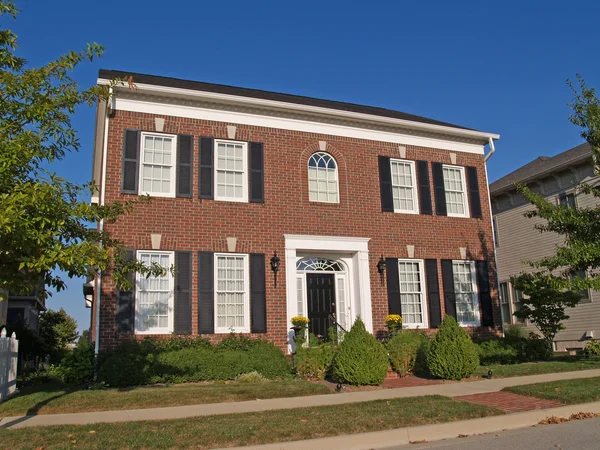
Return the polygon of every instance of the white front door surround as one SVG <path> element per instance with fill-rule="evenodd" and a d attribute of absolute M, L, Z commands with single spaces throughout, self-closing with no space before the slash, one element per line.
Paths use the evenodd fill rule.
<path fill-rule="evenodd" d="M 326 255 L 333 259 L 338 259 L 344 262 L 348 268 L 349 293 L 347 300 L 350 306 L 347 323 L 352 324 L 359 315 L 369 332 L 373 332 L 368 245 L 370 238 L 327 236 L 291 235 L 285 234 L 286 291 L 287 319 L 288 327 L 291 327 L 290 319 L 298 314 L 297 283 L 296 264 L 298 260 L 311 254 L 320 255 Z M 288 330 L 288 349 L 290 353 L 295 350 L 293 330 Z"/>

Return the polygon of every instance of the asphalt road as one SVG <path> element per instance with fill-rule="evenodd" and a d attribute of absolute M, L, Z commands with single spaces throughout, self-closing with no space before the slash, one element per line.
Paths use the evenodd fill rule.
<path fill-rule="evenodd" d="M 510 450 L 514 449 L 533 450 L 600 450 L 600 418 L 584 420 L 578 420 L 556 425 L 544 425 L 477 436 L 440 441 L 429 444 L 412 444 L 389 448 L 389 450 L 408 450 L 431 449 L 454 450 Z"/>

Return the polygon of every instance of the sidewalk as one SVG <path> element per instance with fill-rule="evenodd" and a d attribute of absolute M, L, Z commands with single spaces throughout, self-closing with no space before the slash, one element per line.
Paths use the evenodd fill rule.
<path fill-rule="evenodd" d="M 0 420 L 0 428 L 12 428 L 53 425 L 81 425 L 95 423 L 109 423 L 135 421 L 178 419 L 193 417 L 237 413 L 258 412 L 262 411 L 345 404 L 385 399 L 413 397 L 431 395 L 439 395 L 452 397 L 501 391 L 504 387 L 561 380 L 600 377 L 600 369 L 589 370 L 477 381 L 369 391 L 301 397 L 294 397 L 293 402 L 288 398 L 194 405 L 160 408 L 80 413 L 27 416 L 5 417 Z"/>

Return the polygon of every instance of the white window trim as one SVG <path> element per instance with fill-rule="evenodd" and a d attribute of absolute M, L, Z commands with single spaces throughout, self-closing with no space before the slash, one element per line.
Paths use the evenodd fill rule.
<path fill-rule="evenodd" d="M 248 203 L 248 195 L 249 187 L 248 180 L 249 176 L 248 161 L 248 142 L 224 139 L 214 139 L 213 156 L 213 162 L 214 170 L 213 177 L 214 201 L 220 201 L 237 202 Z M 218 154 L 217 149 L 219 143 L 231 143 L 243 146 L 243 165 L 244 169 L 242 179 L 242 191 L 243 195 L 242 198 L 229 197 L 225 196 L 219 196 L 217 187 L 218 159 Z"/>
<path fill-rule="evenodd" d="M 413 202 L 414 208 L 411 210 L 407 210 L 393 208 L 395 213 L 415 214 L 419 214 L 419 207 L 417 191 L 418 189 L 416 176 L 415 163 L 414 161 L 394 158 L 390 158 L 390 171 L 393 162 L 401 162 L 399 163 L 409 164 L 410 169 L 411 173 L 411 177 L 413 182 Z M 394 186 L 392 182 L 392 190 Z"/>
<path fill-rule="evenodd" d="M 138 326 L 140 314 L 138 304 L 139 306 L 139 286 L 142 275 L 139 273 L 136 274 L 135 287 L 135 309 L 134 330 L 135 334 L 142 335 L 172 334 L 174 330 L 174 275 L 168 270 L 167 275 L 169 278 L 169 289 L 171 293 L 168 304 L 168 328 L 154 328 L 150 330 L 139 330 Z M 174 265 L 174 252 L 151 250 L 136 250 L 136 259 L 140 260 L 140 255 L 143 253 L 159 254 L 164 255 L 169 255 L 169 269 Z"/>
<path fill-rule="evenodd" d="M 402 262 L 418 263 L 419 267 L 420 280 L 421 298 L 422 322 L 413 324 L 405 324 L 403 321 L 402 328 L 411 329 L 425 329 L 429 328 L 428 307 L 426 287 L 425 283 L 425 279 L 424 260 L 420 259 L 398 259 L 398 272 L 399 270 L 399 264 Z M 400 296 L 402 293 L 400 290 Z"/>
<path fill-rule="evenodd" d="M 466 322 L 458 321 L 459 325 L 463 327 L 477 326 L 481 326 L 481 307 L 479 299 L 479 295 L 477 282 L 477 278 L 475 265 L 475 261 L 467 260 L 453 260 L 452 263 L 465 263 L 470 265 L 471 271 L 472 284 L 474 299 L 474 304 L 476 304 L 477 312 L 476 316 L 477 320 L 470 322 Z M 457 318 L 458 316 L 458 310 L 457 312 Z M 456 296 L 456 290 L 455 293 Z"/>
<path fill-rule="evenodd" d="M 170 198 L 176 196 L 176 187 L 177 179 L 176 181 L 177 171 L 177 148 L 178 144 L 177 139 L 177 135 L 147 132 L 141 132 L 140 141 L 139 145 L 140 149 L 138 175 L 138 189 L 139 195 L 148 195 L 154 197 L 166 197 Z M 143 190 L 142 174 L 144 165 L 144 136 L 161 137 L 165 137 L 172 138 L 172 144 L 171 175 L 170 193 L 160 193 L 148 192 Z"/>
<path fill-rule="evenodd" d="M 214 330 L 215 334 L 234 333 L 250 333 L 250 291 L 249 268 L 249 255 L 242 253 L 215 253 L 214 256 L 214 323 Z M 218 309 L 217 305 L 218 283 L 218 257 L 244 257 L 244 284 L 245 288 L 244 297 L 244 309 L 245 327 L 217 327 L 217 313 Z"/>
<path fill-rule="evenodd" d="M 463 190 L 462 194 L 464 203 L 464 207 L 465 213 L 463 214 L 459 214 L 447 212 L 447 217 L 455 217 L 470 218 L 470 207 L 468 199 L 467 190 L 467 185 L 466 181 L 465 168 L 461 166 L 443 164 L 442 168 L 446 167 L 447 168 L 457 169 L 460 171 L 462 180 Z M 444 187 L 444 192 L 446 191 Z"/>
<path fill-rule="evenodd" d="M 306 166 L 307 168 L 308 190 L 308 194 L 309 202 L 318 203 L 339 204 L 341 200 L 340 197 L 339 174 L 339 165 L 336 158 L 328 152 L 322 151 L 317 151 L 319 152 L 314 152 L 310 155 Z M 335 164 L 336 186 L 336 195 L 337 199 L 335 202 L 327 200 L 310 200 L 310 170 L 311 166 L 309 166 L 310 160 L 313 156 L 318 153 L 322 153 L 326 154 L 331 157 Z"/>

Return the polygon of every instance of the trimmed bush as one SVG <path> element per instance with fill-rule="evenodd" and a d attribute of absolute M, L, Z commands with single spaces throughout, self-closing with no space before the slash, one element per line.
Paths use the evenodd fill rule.
<path fill-rule="evenodd" d="M 333 342 L 320 342 L 317 337 L 311 334 L 309 344 L 306 348 L 299 339 L 296 352 L 293 358 L 295 371 L 298 376 L 305 378 L 323 380 L 331 368 L 335 352 Z"/>
<path fill-rule="evenodd" d="M 121 387 L 148 384 L 151 375 L 149 366 L 154 356 L 147 354 L 144 350 L 143 345 L 135 341 L 128 341 L 119 345 L 116 349 L 105 352 L 100 357 L 99 362 L 98 381 L 102 382 L 111 387 Z"/>
<path fill-rule="evenodd" d="M 470 376 L 474 374 L 479 364 L 479 358 L 477 346 L 473 342 L 465 330 L 461 328 L 452 316 L 446 315 L 442 323 L 436 336 L 431 343 L 427 356 L 427 363 L 430 373 L 434 376 L 444 379 L 459 380 Z"/>
<path fill-rule="evenodd" d="M 82 342 L 77 347 L 72 350 L 67 352 L 58 366 L 54 368 L 53 373 L 64 383 L 68 384 L 83 385 L 92 382 L 93 376 L 95 355 L 94 348 L 86 342 Z"/>
<path fill-rule="evenodd" d="M 480 365 L 503 364 L 515 364 L 519 362 L 520 357 L 518 350 L 503 339 L 492 339 L 477 343 L 478 349 Z"/>
<path fill-rule="evenodd" d="M 588 357 L 595 356 L 600 356 L 600 341 L 594 340 L 592 340 L 587 343 L 584 349 L 583 354 Z"/>
<path fill-rule="evenodd" d="M 264 376 L 259 373 L 255 371 L 254 372 L 250 372 L 245 374 L 239 375 L 235 380 L 241 383 L 258 383 L 263 382 L 267 380 Z"/>
<path fill-rule="evenodd" d="M 424 333 L 410 330 L 401 330 L 391 340 L 387 342 L 386 346 L 392 368 L 402 377 L 414 372 L 417 359 L 419 355 L 419 351 L 428 339 Z"/>
<path fill-rule="evenodd" d="M 360 318 L 358 318 L 350 331 L 344 335 L 344 338 L 339 347 L 333 361 L 331 372 L 334 379 L 339 382 L 354 385 L 378 385 L 382 383 L 386 376 L 389 366 L 389 360 L 384 346 L 376 340 L 374 336 L 367 332 L 364 324 Z"/>
<path fill-rule="evenodd" d="M 537 361 L 547 361 L 551 359 L 553 355 L 553 351 L 552 344 L 545 339 L 535 333 L 531 332 L 526 340 L 525 351 L 525 360 L 534 362 Z"/>

